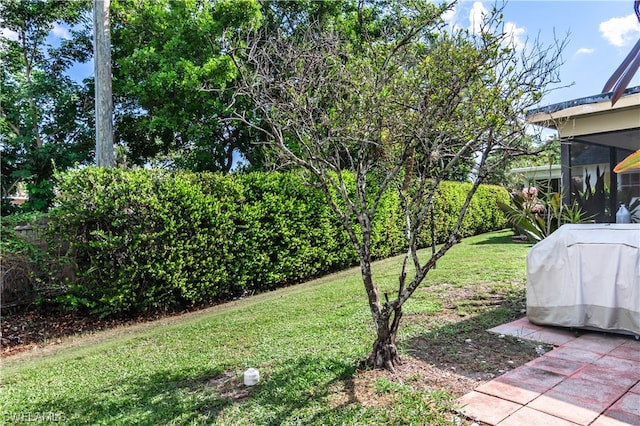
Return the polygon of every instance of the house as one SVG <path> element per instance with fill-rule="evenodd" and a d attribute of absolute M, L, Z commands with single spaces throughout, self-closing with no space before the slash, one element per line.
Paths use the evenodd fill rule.
<path fill-rule="evenodd" d="M 551 164 L 553 165 L 533 166 L 509 169 L 509 174 L 520 182 L 524 183 L 524 187 L 534 186 L 541 189 L 545 192 L 561 192 L 561 164 Z"/>
<path fill-rule="evenodd" d="M 577 202 L 596 222 L 605 223 L 615 222 L 615 216 L 620 204 L 624 203 L 632 211 L 633 221 L 640 222 L 640 170 L 632 170 L 618 174 L 612 172 L 616 164 L 640 148 L 640 86 L 628 88 L 614 106 L 611 105 L 611 92 L 551 105 L 529 111 L 527 118 L 528 123 L 552 129 L 558 130 L 561 146 L 561 168 L 560 172 L 563 197 L 565 203 Z"/>

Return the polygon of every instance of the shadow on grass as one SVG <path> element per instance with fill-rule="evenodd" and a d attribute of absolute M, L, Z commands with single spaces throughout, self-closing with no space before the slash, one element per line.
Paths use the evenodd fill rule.
<path fill-rule="evenodd" d="M 513 234 L 507 235 L 497 235 L 488 237 L 483 239 L 476 242 L 471 243 L 471 245 L 487 245 L 508 244 L 527 244 L 531 245 L 531 243 L 527 241 L 513 241 Z"/>
<path fill-rule="evenodd" d="M 117 424 L 121 425 L 196 424 L 253 424 L 276 425 L 299 418 L 306 424 L 325 424 L 343 421 L 345 413 L 355 400 L 350 383 L 356 369 L 355 363 L 305 356 L 274 367 L 272 372 L 268 366 L 260 369 L 262 376 L 258 385 L 248 388 L 243 385 L 241 372 L 209 371 L 161 371 L 146 377 L 109 384 L 93 393 L 85 392 L 68 393 L 64 398 L 52 399 L 29 408 L 36 412 L 51 412 L 53 407 L 65 407 L 54 411 L 61 413 L 65 424 Z M 335 387 L 348 394 L 348 400 L 332 407 L 327 398 Z M 210 385 L 215 379 L 226 375 L 232 379 L 225 382 L 224 389 Z"/>
<path fill-rule="evenodd" d="M 539 356 L 536 351 L 539 344 L 507 336 L 500 337 L 486 330 L 515 320 L 522 316 L 513 304 L 517 301 L 504 301 L 502 305 L 476 313 L 463 320 L 440 325 L 414 337 L 400 341 L 399 346 L 408 354 L 443 370 L 454 371 L 458 374 L 475 379 L 489 379 L 501 374 L 507 370 L 515 368 Z"/>
<path fill-rule="evenodd" d="M 48 400 L 32 408 L 40 412 L 50 412 L 52 407 L 64 407 L 65 424 L 134 424 L 145 425 L 168 424 L 252 424 L 277 425 L 288 422 L 307 424 L 341 424 L 362 421 L 364 415 L 366 419 L 386 419 L 385 408 L 370 410 L 359 404 L 354 389 L 355 361 L 318 356 L 302 356 L 286 360 L 277 360 L 267 365 L 258 365 L 261 375 L 260 384 L 246 389 L 242 383 L 241 371 L 217 369 L 198 369 L 195 365 L 188 369 L 158 371 L 148 376 L 107 383 L 104 387 L 93 392 L 67 392 L 62 398 Z M 488 374 L 496 374 L 497 370 L 516 366 L 536 356 L 535 345 L 509 338 L 500 339 L 495 335 L 487 333 L 487 329 L 515 319 L 514 310 L 507 306 L 499 306 L 455 323 L 443 324 L 421 335 L 399 342 L 400 347 L 406 352 L 439 368 L 445 373 L 455 367 L 457 373 L 476 378 Z M 507 364 L 511 359 L 515 365 Z"/>
<path fill-rule="evenodd" d="M 351 379 L 355 375 L 356 367 L 355 363 L 328 358 L 323 358 L 304 356 L 280 367 L 275 371 L 266 375 L 262 384 L 253 392 L 248 402 L 249 406 L 264 414 L 260 419 L 256 419 L 259 424 L 279 425 L 288 421 L 296 420 L 305 424 L 333 424 L 332 417 L 340 423 L 345 413 L 338 413 L 356 401 Z M 332 405 L 329 400 L 330 395 L 338 389 L 347 393 L 347 398 L 340 404 Z"/>

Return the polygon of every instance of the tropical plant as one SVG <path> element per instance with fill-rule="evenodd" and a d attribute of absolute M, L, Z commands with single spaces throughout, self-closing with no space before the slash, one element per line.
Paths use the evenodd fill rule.
<path fill-rule="evenodd" d="M 516 232 L 520 235 L 526 236 L 528 240 L 534 243 L 541 241 L 566 223 L 583 223 L 592 219 L 580 207 L 576 201 L 569 205 L 563 204 L 561 193 L 551 193 L 543 197 L 538 197 L 539 192 L 536 187 L 528 187 L 519 192 L 511 192 L 511 205 L 498 201 L 497 203 Z"/>
<path fill-rule="evenodd" d="M 611 100 L 612 106 L 621 98 L 630 82 L 640 66 L 640 40 L 638 40 L 632 49 L 619 67 L 615 71 L 606 83 L 603 89 L 603 93 L 611 91 L 613 92 Z M 640 21 L 640 0 L 634 0 L 634 10 L 639 23 Z"/>
<path fill-rule="evenodd" d="M 605 172 L 600 170 L 599 165 L 596 169 L 596 181 L 594 186 L 591 185 L 591 175 L 585 170 L 584 189 L 580 189 L 576 182 L 573 182 L 573 190 L 571 195 L 582 211 L 586 212 L 594 218 L 596 222 L 607 222 L 609 213 L 611 213 L 607 207 L 607 201 L 610 191 L 605 182 Z"/>

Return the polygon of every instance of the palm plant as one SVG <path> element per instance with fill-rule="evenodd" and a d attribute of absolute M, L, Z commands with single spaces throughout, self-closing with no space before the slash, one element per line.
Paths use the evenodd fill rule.
<path fill-rule="evenodd" d="M 611 100 L 613 106 L 622 95 L 640 66 L 640 40 L 638 40 L 630 52 L 606 83 L 603 89 L 603 93 L 611 91 L 613 92 Z M 634 10 L 639 22 L 640 22 L 640 0 L 634 0 Z"/>

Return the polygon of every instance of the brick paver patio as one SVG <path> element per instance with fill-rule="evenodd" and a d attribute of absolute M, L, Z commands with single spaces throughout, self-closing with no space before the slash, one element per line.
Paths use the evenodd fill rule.
<path fill-rule="evenodd" d="M 640 342 L 632 336 L 595 332 L 581 331 L 578 336 L 570 330 L 556 327 L 541 327 L 530 323 L 526 317 L 516 321 L 488 330 L 493 333 L 507 335 L 557 346 L 542 356 L 491 381 L 480 386 L 458 400 L 461 414 L 475 421 L 491 425 L 527 425 L 591 425 L 595 426 L 640 425 Z"/>

